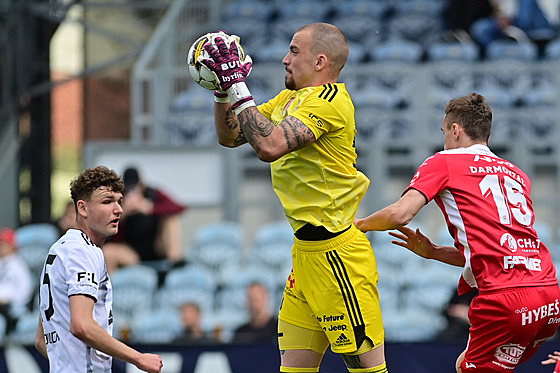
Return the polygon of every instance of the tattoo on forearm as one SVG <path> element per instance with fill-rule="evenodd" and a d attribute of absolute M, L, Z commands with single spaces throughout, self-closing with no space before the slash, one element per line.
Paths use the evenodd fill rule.
<path fill-rule="evenodd" d="M 259 143 L 261 139 L 271 136 L 273 132 L 275 125 L 258 111 L 256 108 L 249 108 L 239 113 L 239 120 L 244 139 L 250 143 L 254 149 L 258 152 L 260 148 Z M 287 116 L 278 126 L 283 129 L 286 142 L 290 151 L 299 149 L 307 145 L 315 140 L 315 135 L 301 120 L 291 116 Z"/>
<path fill-rule="evenodd" d="M 303 122 L 298 119 L 294 117 L 289 116 L 281 123 L 289 149 L 293 150 L 301 148 L 307 145 L 315 140 L 315 135 Z"/>
<path fill-rule="evenodd" d="M 235 146 L 241 145 L 247 142 L 247 140 L 240 125 L 239 121 L 233 110 L 231 108 L 227 110 L 226 115 L 226 127 L 230 130 L 234 132 L 238 131 L 239 132 L 237 137 L 234 141 Z"/>
<path fill-rule="evenodd" d="M 243 123 L 242 128 L 245 138 L 257 152 L 261 149 L 260 148 L 258 141 L 261 138 L 270 136 L 274 129 L 274 125 L 255 108 L 248 108 L 240 113 L 241 121 Z"/>

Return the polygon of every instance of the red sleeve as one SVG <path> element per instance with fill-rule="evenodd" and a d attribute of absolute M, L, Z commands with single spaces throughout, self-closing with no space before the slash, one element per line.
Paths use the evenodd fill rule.
<path fill-rule="evenodd" d="M 154 199 L 153 214 L 157 216 L 165 216 L 174 215 L 183 212 L 187 207 L 175 201 L 169 196 L 160 190 L 154 190 Z"/>
<path fill-rule="evenodd" d="M 444 156 L 438 153 L 433 156 L 427 158 L 417 170 L 413 178 L 406 189 L 405 192 L 412 188 L 417 190 L 425 196 L 429 202 L 438 194 L 445 189 L 449 178 L 447 163 Z"/>

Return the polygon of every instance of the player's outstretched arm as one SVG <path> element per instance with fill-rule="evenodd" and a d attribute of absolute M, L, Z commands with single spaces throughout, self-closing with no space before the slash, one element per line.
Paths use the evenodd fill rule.
<path fill-rule="evenodd" d="M 426 203 L 426 199 L 423 194 L 413 189 L 409 189 L 398 201 L 378 211 L 377 211 L 365 218 L 354 220 L 355 226 L 363 232 L 372 231 L 380 231 L 394 229 L 408 224 Z"/>
<path fill-rule="evenodd" d="M 74 295 L 69 298 L 71 314 L 70 330 L 72 334 L 86 344 L 106 354 L 123 361 L 133 364 L 138 368 L 149 373 L 160 373 L 163 366 L 162 358 L 158 354 L 141 353 L 114 338 L 103 329 L 93 318 L 93 314 L 94 300 L 88 296 L 82 295 Z"/>
<path fill-rule="evenodd" d="M 435 245 L 428 237 L 421 233 L 419 229 L 414 230 L 408 227 L 400 227 L 396 229 L 401 233 L 393 232 L 389 232 L 389 234 L 397 239 L 391 242 L 394 244 L 405 248 L 424 258 L 436 260 L 452 265 L 462 267 L 464 266 L 465 262 L 464 256 L 455 247 L 451 247 Z"/>

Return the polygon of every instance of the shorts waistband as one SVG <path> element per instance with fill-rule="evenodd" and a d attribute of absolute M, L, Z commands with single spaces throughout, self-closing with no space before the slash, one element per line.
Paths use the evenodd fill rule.
<path fill-rule="evenodd" d="M 302 240 L 297 237 L 294 238 L 294 248 L 302 251 L 311 252 L 329 251 L 340 246 L 353 239 L 357 234 L 362 233 L 353 225 L 344 230 L 340 232 L 340 234 L 330 239 L 318 241 L 312 241 Z"/>

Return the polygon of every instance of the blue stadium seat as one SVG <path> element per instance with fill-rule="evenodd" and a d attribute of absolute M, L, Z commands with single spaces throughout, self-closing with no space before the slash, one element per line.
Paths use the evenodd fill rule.
<path fill-rule="evenodd" d="M 389 38 L 401 38 L 419 43 L 425 48 L 432 43 L 440 39 L 442 35 L 443 27 L 441 19 L 430 14 L 414 13 L 407 13 L 401 15 L 393 16 L 388 23 L 388 32 Z"/>
<path fill-rule="evenodd" d="M 369 48 L 371 48 L 378 44 L 382 41 L 385 34 L 383 21 L 375 19 L 371 19 L 368 15 L 361 15 L 348 14 L 337 16 L 333 18 L 332 23 L 338 26 L 342 31 L 350 42 L 359 43 Z"/>
<path fill-rule="evenodd" d="M 427 47 L 427 56 L 429 61 L 458 61 L 471 62 L 479 59 L 479 49 L 475 43 L 451 42 L 435 42 Z"/>
<path fill-rule="evenodd" d="M 556 80 L 554 74 L 549 74 L 544 72 L 540 72 L 532 76 L 532 84 L 527 89 L 527 90 L 523 96 L 523 105 L 529 107 L 552 107 L 556 105 L 558 101 L 557 86 Z"/>
<path fill-rule="evenodd" d="M 274 38 L 285 42 L 286 48 L 295 32 L 301 27 L 307 24 L 315 22 L 321 22 L 325 20 L 317 14 L 313 14 L 307 17 L 294 15 L 279 18 L 272 22 L 271 27 L 271 32 Z"/>
<path fill-rule="evenodd" d="M 547 44 L 544 50 L 544 59 L 549 60 L 556 60 L 560 59 L 560 38 L 557 38 Z"/>
<path fill-rule="evenodd" d="M 536 60 L 538 55 L 538 50 L 536 45 L 530 42 L 518 42 L 510 40 L 504 40 L 500 39 L 492 42 L 486 47 L 486 59 L 491 60 L 497 60 L 510 59 L 527 62 Z"/>
<path fill-rule="evenodd" d="M 220 288 L 216 295 L 216 303 L 215 307 L 216 311 L 228 309 L 233 313 L 238 312 L 247 312 L 247 289 L 250 284 L 254 282 L 261 283 L 266 286 L 269 291 L 271 300 L 271 306 L 273 306 L 276 298 L 275 296 L 278 290 L 278 276 L 274 272 L 269 270 L 262 266 L 254 265 L 237 266 L 233 265 L 226 267 L 220 274 Z"/>
<path fill-rule="evenodd" d="M 381 43 L 370 52 L 370 57 L 373 62 L 380 62 L 395 61 L 409 63 L 416 63 L 421 60 L 423 52 L 423 47 L 418 43 L 402 39 L 391 39 Z"/>
<path fill-rule="evenodd" d="M 405 1 L 395 1 L 392 6 L 393 15 L 398 16 L 408 14 L 419 14 L 428 15 L 435 18 L 440 18 L 444 15 L 442 13 L 444 9 L 445 5 L 445 1 L 433 0 L 409 0 Z"/>
<path fill-rule="evenodd" d="M 227 221 L 222 222 L 211 223 L 204 226 L 196 233 L 189 257 L 194 264 L 199 264 L 216 271 L 226 263 L 241 261 L 244 232 L 243 226 L 239 223 Z"/>
<path fill-rule="evenodd" d="M 35 344 L 35 340 L 36 336 L 39 319 L 40 315 L 38 311 L 33 312 L 28 312 L 18 317 L 18 321 L 14 330 L 7 337 L 10 342 L 23 345 L 32 346 Z"/>
<path fill-rule="evenodd" d="M 287 221 L 284 220 L 267 223 L 260 227 L 256 233 L 254 241 L 248 254 L 250 262 L 268 268 L 272 271 L 280 271 L 284 269 L 286 262 L 291 263 L 291 253 L 294 240 L 294 236 L 293 229 Z M 287 274 L 282 274 L 281 277 Z"/>
<path fill-rule="evenodd" d="M 177 309 L 183 304 L 190 302 L 196 302 L 205 311 L 209 311 L 213 309 L 214 305 L 214 296 L 217 288 L 216 273 L 206 268 L 194 265 L 187 265 L 187 266 L 170 270 L 166 276 L 164 282 L 157 295 L 158 308 L 168 308 Z"/>
<path fill-rule="evenodd" d="M 164 309 L 159 309 L 149 313 L 146 313 L 134 318 L 131 324 L 130 337 L 131 342 L 145 344 L 167 344 L 171 342 L 181 334 L 182 328 L 178 311 L 166 308 Z"/>
<path fill-rule="evenodd" d="M 304 1 L 284 2 L 278 9 L 278 17 L 281 22 L 292 18 L 303 18 L 325 20 L 329 15 L 331 11 L 331 6 L 324 1 L 314 0 L 308 0 Z M 295 28 L 292 32 L 296 32 Z"/>
<path fill-rule="evenodd" d="M 240 42 L 246 53 L 252 55 L 257 50 L 266 44 L 269 40 L 269 29 L 268 29 L 270 22 L 261 17 L 245 16 L 243 17 L 237 17 L 225 20 L 220 26 L 229 34 L 233 34 L 240 37 Z"/>
<path fill-rule="evenodd" d="M 465 95 L 473 91 L 475 86 L 475 80 L 472 71 L 468 62 L 460 60 L 455 61 L 443 60 L 439 60 L 431 62 L 432 67 L 428 76 L 429 81 L 428 83 L 431 88 L 427 94 L 428 102 L 432 108 L 437 109 L 437 113 L 434 117 L 441 118 L 441 110 L 444 104 L 453 98 Z M 441 125 L 441 122 L 436 125 Z"/>
<path fill-rule="evenodd" d="M 158 285 L 158 274 L 155 268 L 143 265 L 137 265 L 133 266 L 123 267 L 117 270 L 110 276 L 113 289 L 113 310 L 117 318 L 121 317 L 127 320 L 140 313 L 150 311 L 154 306 L 154 294 L 156 293 Z"/>
<path fill-rule="evenodd" d="M 18 247 L 18 252 L 21 257 L 26 263 L 34 275 L 38 277 L 40 274 L 49 249 L 58 239 L 60 235 L 56 226 L 48 223 L 37 223 L 33 224 L 29 224 L 16 229 L 16 243 Z"/>
<path fill-rule="evenodd" d="M 271 18 L 276 10 L 274 6 L 263 1 L 249 0 L 238 0 L 226 3 L 222 16 L 222 20 L 227 22 L 230 19 L 244 19 L 248 18 L 259 19 L 266 21 Z"/>
<path fill-rule="evenodd" d="M 348 1 L 337 1 L 334 6 L 334 16 L 337 17 L 350 15 L 351 16 L 361 16 L 366 17 L 373 21 L 376 20 L 380 20 L 386 17 L 391 9 L 390 1 L 377 0 L 379 1 L 357 0 L 352 0 Z"/>
<path fill-rule="evenodd" d="M 486 97 L 491 107 L 501 108 L 505 108 L 522 105 L 524 96 L 530 87 L 532 82 L 532 77 L 522 60 L 505 58 L 500 60 L 500 64 L 491 66 L 487 69 L 481 69 L 477 74 L 475 86 L 475 90 Z"/>

